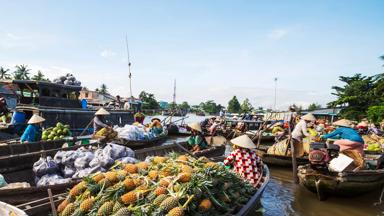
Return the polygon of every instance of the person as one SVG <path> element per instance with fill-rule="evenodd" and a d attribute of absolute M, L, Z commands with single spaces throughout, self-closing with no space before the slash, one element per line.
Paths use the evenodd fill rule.
<path fill-rule="evenodd" d="M 286 116 L 285 121 L 287 123 L 288 127 L 292 128 L 291 129 L 291 130 L 295 127 L 296 123 L 296 120 L 298 116 L 298 114 L 297 114 L 295 106 L 290 106 L 289 109 L 288 115 Z"/>
<path fill-rule="evenodd" d="M 381 130 L 377 128 L 375 124 L 371 123 L 369 126 L 367 133 L 368 134 L 374 134 L 379 136 L 383 136 L 384 135 L 384 131 Z"/>
<path fill-rule="evenodd" d="M 41 134 L 41 123 L 45 121 L 46 120 L 42 117 L 36 114 L 35 114 L 29 119 L 28 124 L 28 125 L 21 137 L 20 141 L 23 142 L 34 142 L 40 140 Z"/>
<path fill-rule="evenodd" d="M 6 100 L 3 96 L 0 96 L 0 113 L 1 119 L 3 123 L 6 123 L 8 118 L 10 117 L 10 110 L 8 108 Z"/>
<path fill-rule="evenodd" d="M 304 137 L 311 137 L 310 133 L 308 133 L 308 129 L 313 123 L 317 119 L 310 113 L 307 114 L 301 117 L 301 119 L 297 124 L 293 130 L 292 133 L 292 138 L 295 142 L 300 143 L 301 143 Z"/>
<path fill-rule="evenodd" d="M 286 131 L 282 128 L 283 124 L 282 122 L 276 122 L 273 126 L 272 130 L 271 132 L 274 137 L 275 135 L 275 139 L 276 141 L 280 140 L 281 137 L 284 136 L 285 132 Z"/>
<path fill-rule="evenodd" d="M 104 108 L 100 108 L 95 114 L 95 116 L 93 120 L 93 123 L 94 133 L 96 133 L 103 128 L 108 128 L 109 126 L 105 123 L 104 122 L 104 116 L 107 116 L 111 114 L 106 110 Z"/>
<path fill-rule="evenodd" d="M 121 98 L 118 94 L 116 97 L 115 106 L 115 108 L 120 109 L 121 109 Z"/>
<path fill-rule="evenodd" d="M 256 186 L 262 176 L 263 163 L 254 150 L 257 147 L 247 135 L 243 135 L 231 140 L 234 150 L 228 155 L 224 161 L 224 165 L 228 167 L 233 167 L 234 171 L 243 178 L 255 186 Z"/>
<path fill-rule="evenodd" d="M 145 118 L 145 115 L 141 112 L 136 112 L 138 113 L 135 113 L 134 118 L 134 122 L 137 124 L 141 124 L 142 126 Z"/>
<path fill-rule="evenodd" d="M 158 118 L 153 118 L 152 120 L 151 118 L 150 131 L 150 132 L 154 133 L 157 137 L 158 136 L 163 133 L 163 127 L 161 123 L 161 120 Z"/>
<path fill-rule="evenodd" d="M 333 125 L 337 127 L 336 130 L 328 134 L 324 135 L 320 137 L 325 140 L 331 138 L 336 138 L 340 139 L 336 141 L 333 143 L 340 146 L 340 151 L 349 150 L 356 150 L 362 157 L 364 154 L 364 142 L 363 138 L 359 135 L 357 131 L 352 128 L 351 127 L 352 123 L 348 120 L 346 119 L 342 119 L 333 123 Z"/>
<path fill-rule="evenodd" d="M 191 130 L 192 135 L 188 138 L 187 142 L 189 146 L 192 150 L 194 152 L 200 151 L 201 150 L 207 148 L 208 145 L 206 140 L 203 134 L 202 135 L 202 130 L 200 124 L 197 122 L 193 123 L 188 124 L 188 126 Z"/>

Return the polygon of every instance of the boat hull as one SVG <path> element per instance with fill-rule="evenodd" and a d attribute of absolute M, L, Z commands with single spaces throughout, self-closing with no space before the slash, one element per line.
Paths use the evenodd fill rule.
<path fill-rule="evenodd" d="M 258 150 L 257 153 L 262 159 L 262 161 L 270 166 L 288 167 L 292 167 L 292 157 L 290 156 L 284 156 L 267 154 L 265 151 L 262 151 Z M 298 165 L 304 165 L 309 163 L 309 162 L 308 158 L 304 157 L 299 157 L 301 158 L 296 158 L 297 164 Z"/>

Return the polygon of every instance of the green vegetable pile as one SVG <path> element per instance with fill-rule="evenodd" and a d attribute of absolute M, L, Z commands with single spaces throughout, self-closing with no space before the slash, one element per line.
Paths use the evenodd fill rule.
<path fill-rule="evenodd" d="M 43 131 L 41 139 L 45 141 L 57 140 L 62 139 L 67 136 L 70 136 L 70 127 L 69 125 L 65 125 L 59 122 L 56 125 L 56 127 L 50 127 Z"/>

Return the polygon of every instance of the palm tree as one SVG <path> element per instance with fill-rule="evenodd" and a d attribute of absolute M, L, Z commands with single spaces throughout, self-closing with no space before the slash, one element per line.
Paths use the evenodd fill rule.
<path fill-rule="evenodd" d="M 19 80 L 27 80 L 31 79 L 29 77 L 29 73 L 30 69 L 26 68 L 29 66 L 23 64 L 21 65 L 16 65 L 15 68 L 16 66 L 16 71 L 14 73 L 14 79 Z"/>
<path fill-rule="evenodd" d="M 103 84 L 100 86 L 99 93 L 104 94 L 108 93 L 108 89 L 106 85 L 104 84 Z"/>
<path fill-rule="evenodd" d="M 45 78 L 45 76 L 39 69 L 37 73 L 37 74 L 32 77 L 32 80 L 39 81 L 49 81 L 49 79 Z"/>
<path fill-rule="evenodd" d="M 0 67 L 0 79 L 3 80 L 7 79 L 11 79 L 11 76 L 7 73 L 11 70 L 7 69 L 6 69 L 2 67 Z"/>

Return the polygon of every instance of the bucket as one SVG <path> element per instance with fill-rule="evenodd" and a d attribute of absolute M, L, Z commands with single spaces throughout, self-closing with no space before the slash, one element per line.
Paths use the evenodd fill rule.
<path fill-rule="evenodd" d="M 24 124 L 26 121 L 26 114 L 23 112 L 17 111 L 16 110 L 13 114 L 11 122 L 11 124 L 15 125 L 20 124 Z"/>

